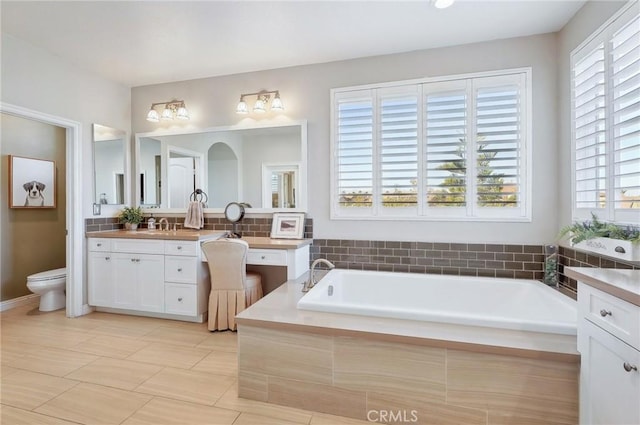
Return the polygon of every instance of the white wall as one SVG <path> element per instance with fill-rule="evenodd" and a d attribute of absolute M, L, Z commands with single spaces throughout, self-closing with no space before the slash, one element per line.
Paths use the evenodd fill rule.
<path fill-rule="evenodd" d="M 558 94 L 559 108 L 558 145 L 559 171 L 558 180 L 559 192 L 559 223 L 560 227 L 570 224 L 572 219 L 571 190 L 571 169 L 570 165 L 571 157 L 571 83 L 570 54 L 577 47 L 622 7 L 627 2 L 619 1 L 589 1 L 580 9 L 569 23 L 557 34 L 558 56 Z"/>
<path fill-rule="evenodd" d="M 285 115 L 266 114 L 260 122 L 279 122 L 308 119 L 309 197 L 309 214 L 314 220 L 314 238 L 480 242 L 521 243 L 547 243 L 553 241 L 558 227 L 557 97 L 556 34 L 547 34 L 476 44 L 304 66 L 134 88 L 132 92 L 132 128 L 134 132 L 149 132 L 166 127 L 196 129 L 254 122 L 254 119 L 234 114 L 240 93 L 254 92 L 262 89 L 279 90 L 285 107 Z M 331 88 L 416 78 L 531 66 L 533 70 L 533 223 L 479 223 L 396 221 L 338 221 L 329 219 L 330 204 L 329 150 L 330 120 L 329 92 Z M 188 123 L 154 124 L 145 120 L 150 103 L 174 99 L 184 99 L 192 117 Z"/>
<path fill-rule="evenodd" d="M 92 217 L 92 205 L 94 198 L 92 148 L 92 124 L 96 123 L 124 130 L 130 134 L 131 122 L 131 92 L 129 88 L 96 76 L 45 51 L 21 40 L 2 33 L 1 68 L 1 100 L 6 103 L 80 122 L 82 126 L 82 146 L 83 156 L 82 167 L 84 204 L 82 213 L 84 217 Z M 103 215 L 112 215 L 116 208 L 103 208 Z"/>

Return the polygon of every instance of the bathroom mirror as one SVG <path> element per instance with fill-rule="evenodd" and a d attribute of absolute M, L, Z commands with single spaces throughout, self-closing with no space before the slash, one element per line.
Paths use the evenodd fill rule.
<path fill-rule="evenodd" d="M 125 131 L 98 124 L 93 124 L 94 179 L 95 203 L 105 205 L 121 205 L 127 203 L 128 195 L 128 174 L 126 171 L 128 168 L 126 135 Z"/>
<path fill-rule="evenodd" d="M 140 206 L 180 211 L 185 210 L 191 193 L 196 189 L 202 189 L 208 196 L 207 208 L 222 211 L 231 202 L 243 202 L 263 211 L 284 210 L 306 211 L 306 155 L 307 149 L 306 122 L 296 122 L 275 125 L 218 127 L 185 133 L 158 132 L 136 134 L 136 198 Z"/>

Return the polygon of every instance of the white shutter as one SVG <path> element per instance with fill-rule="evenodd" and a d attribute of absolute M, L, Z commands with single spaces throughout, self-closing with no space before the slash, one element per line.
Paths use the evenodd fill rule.
<path fill-rule="evenodd" d="M 522 141 L 521 134 L 521 95 L 519 86 L 510 84 L 490 87 L 480 87 L 475 92 L 475 110 L 476 132 L 475 147 L 476 201 L 478 207 L 518 207 L 522 198 L 520 181 L 521 177 L 521 163 L 520 150 Z"/>
<path fill-rule="evenodd" d="M 425 84 L 425 158 L 424 165 L 426 177 L 425 182 L 427 207 L 462 207 L 466 206 L 467 166 L 467 97 L 465 83 L 461 88 L 439 91 L 440 83 Z"/>
<path fill-rule="evenodd" d="M 383 91 L 379 91 L 380 128 L 379 143 L 380 191 L 381 203 L 382 207 L 417 207 L 418 169 L 418 98 L 416 94 L 410 95 L 384 95 Z"/>
<path fill-rule="evenodd" d="M 612 132 L 614 156 L 613 162 L 614 194 L 615 209 L 640 209 L 640 19 L 637 17 L 613 35 L 611 42 L 611 88 L 613 128 Z"/>
<path fill-rule="evenodd" d="M 580 209 L 586 208 L 591 209 L 604 208 L 606 200 L 606 152 L 605 103 L 605 60 L 604 45 L 601 43 L 581 59 L 575 63 L 573 81 L 574 134 L 575 140 L 575 208 Z"/>
<path fill-rule="evenodd" d="M 337 168 L 337 189 L 338 203 L 340 207 L 371 207 L 373 192 L 373 99 L 338 100 L 337 108 L 337 150 L 336 154 Z"/>

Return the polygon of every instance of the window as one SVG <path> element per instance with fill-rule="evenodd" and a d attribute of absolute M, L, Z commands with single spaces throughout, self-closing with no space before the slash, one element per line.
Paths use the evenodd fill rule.
<path fill-rule="evenodd" d="M 392 83 L 383 85 L 332 90 L 332 218 L 400 218 L 424 220 L 501 220 L 530 221 L 529 180 L 529 129 L 531 72 L 529 68 L 439 79 Z"/>
<path fill-rule="evenodd" d="M 640 223 L 640 18 L 636 8 L 627 7 L 571 54 L 572 70 L 573 215 L 576 220 L 590 218 L 592 212 L 604 220 L 623 223 Z"/>

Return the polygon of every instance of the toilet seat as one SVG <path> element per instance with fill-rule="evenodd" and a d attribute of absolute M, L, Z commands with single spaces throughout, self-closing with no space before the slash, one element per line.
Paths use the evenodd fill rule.
<path fill-rule="evenodd" d="M 44 282 L 56 279 L 62 278 L 66 278 L 66 268 L 60 268 L 58 269 L 50 270 L 34 274 L 27 277 L 27 282 Z"/>

